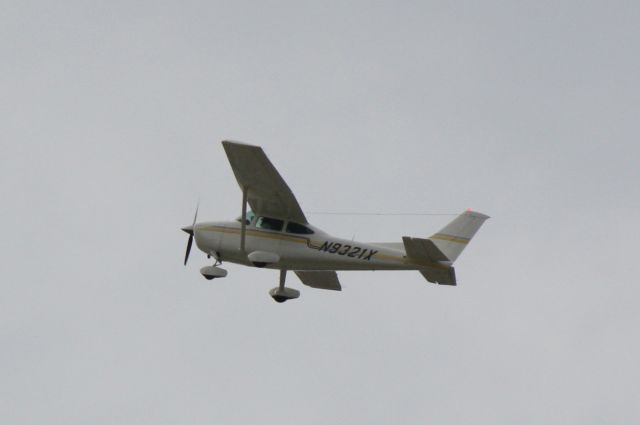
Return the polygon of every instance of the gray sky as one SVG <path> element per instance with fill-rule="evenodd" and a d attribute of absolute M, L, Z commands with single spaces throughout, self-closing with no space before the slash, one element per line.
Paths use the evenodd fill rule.
<path fill-rule="evenodd" d="M 2 279 L 0 285 L 0 422 L 8 424 L 218 423 L 311 424 L 500 424 L 627 424 L 640 421 L 639 271 L 635 246 L 640 230 L 638 121 L 640 110 L 640 7 L 636 1 L 416 2 L 65 2 L 9 1 L 0 12 L 0 190 Z M 181 266 L 187 237 L 178 228 L 190 223 L 197 198 L 201 197 L 200 219 L 231 219 L 239 214 L 241 196 L 219 141 L 226 138 L 262 145 L 307 211 L 407 211 L 458 212 L 469 206 L 492 216 L 457 263 L 458 288 L 437 287 L 412 272 L 341 272 L 342 294 L 305 288 L 291 276 L 290 285 L 303 291 L 299 301 L 276 305 L 266 292 L 277 283 L 277 272 L 230 265 L 227 279 L 207 283 L 197 272 L 208 260 L 194 250 L 188 268 Z M 399 241 L 402 235 L 425 236 L 440 228 L 450 217 L 371 218 L 309 215 L 313 223 L 336 235 L 376 241 Z"/>

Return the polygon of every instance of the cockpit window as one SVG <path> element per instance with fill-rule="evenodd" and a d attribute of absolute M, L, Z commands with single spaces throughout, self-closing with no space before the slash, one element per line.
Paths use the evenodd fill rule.
<path fill-rule="evenodd" d="M 248 225 L 250 225 L 254 218 L 255 217 L 255 213 L 252 212 L 254 211 L 248 210 L 246 213 L 245 219 L 245 223 Z M 236 221 L 241 222 L 241 216 L 237 218 Z"/>
<path fill-rule="evenodd" d="M 301 224 L 300 224 L 293 222 L 289 222 L 286 227 L 286 232 L 296 234 L 313 234 L 314 232 L 313 230 Z"/>
<path fill-rule="evenodd" d="M 263 229 L 277 231 L 281 231 L 285 222 L 282 220 L 265 217 L 259 217 L 256 223 L 256 227 Z"/>

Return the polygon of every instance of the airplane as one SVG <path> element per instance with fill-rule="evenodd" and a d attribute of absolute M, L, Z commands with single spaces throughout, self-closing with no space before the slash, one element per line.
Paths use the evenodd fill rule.
<path fill-rule="evenodd" d="M 261 147 L 233 141 L 223 141 L 222 144 L 242 193 L 241 214 L 235 221 L 207 222 L 197 223 L 198 207 L 191 225 L 181 229 L 189 235 L 184 262 L 186 267 L 194 238 L 198 248 L 215 261 L 213 265 L 202 267 L 199 272 L 208 280 L 227 277 L 227 271 L 219 267 L 224 261 L 247 266 L 279 270 L 279 285 L 268 292 L 277 303 L 297 298 L 301 295 L 298 290 L 285 286 L 287 271 L 293 271 L 305 286 L 327 290 L 342 291 L 336 271 L 373 270 L 414 270 L 419 272 L 431 283 L 453 286 L 457 284 L 453 263 L 489 216 L 467 209 L 438 232 L 427 238 L 403 236 L 402 242 L 366 243 L 334 237 L 309 223 L 293 193 L 268 158 Z"/>

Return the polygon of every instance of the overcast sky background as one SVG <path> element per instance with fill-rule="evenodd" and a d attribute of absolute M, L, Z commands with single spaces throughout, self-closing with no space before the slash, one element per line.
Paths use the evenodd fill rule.
<path fill-rule="evenodd" d="M 0 12 L 0 190 L 2 279 L 0 285 L 0 422 L 7 424 L 220 423 L 229 424 L 505 424 L 629 424 L 640 420 L 638 213 L 640 92 L 640 4 L 636 1 L 298 2 L 8 1 Z M 302 291 L 300 299 L 279 306 L 266 293 L 277 283 L 277 272 L 230 265 L 227 279 L 208 282 L 197 271 L 209 262 L 201 252 L 193 250 L 188 268 L 181 266 L 187 237 L 179 228 L 190 223 L 199 197 L 201 220 L 220 220 L 239 216 L 241 195 L 219 141 L 226 138 L 262 145 L 306 211 L 418 212 L 457 213 L 469 207 L 492 216 L 457 262 L 458 288 L 430 285 L 417 272 L 342 272 L 343 293 L 309 289 L 289 275 L 289 285 Z M 335 235 L 370 241 L 399 241 L 402 235 L 429 236 L 453 217 L 344 217 L 308 214 L 313 223 Z"/>

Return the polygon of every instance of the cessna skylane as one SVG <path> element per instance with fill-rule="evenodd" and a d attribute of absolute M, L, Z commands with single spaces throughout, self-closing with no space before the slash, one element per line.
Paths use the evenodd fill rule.
<path fill-rule="evenodd" d="M 340 291 L 341 286 L 336 272 L 351 270 L 415 270 L 421 273 L 427 281 L 441 285 L 457 285 L 453 264 L 488 216 L 471 210 L 466 210 L 438 232 L 427 238 L 403 236 L 401 242 L 379 243 L 366 243 L 334 237 L 309 223 L 292 192 L 260 147 L 231 141 L 222 141 L 223 146 L 242 193 L 241 216 L 234 221 L 197 223 L 197 207 L 192 225 L 182 228 L 189 236 L 184 262 L 186 266 L 194 238 L 198 248 L 215 261 L 213 265 L 202 267 L 200 272 L 207 280 L 226 277 L 227 271 L 219 266 L 225 261 L 242 265 L 279 270 L 279 285 L 268 292 L 279 303 L 299 297 L 300 291 L 285 286 L 287 271 L 293 271 L 304 285 L 320 289 Z"/>

